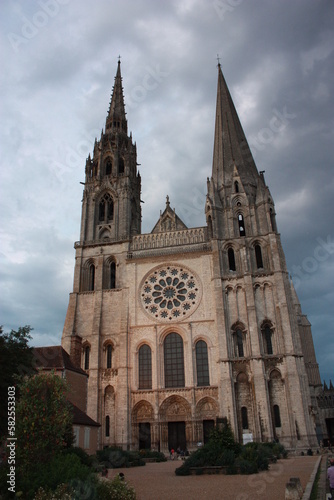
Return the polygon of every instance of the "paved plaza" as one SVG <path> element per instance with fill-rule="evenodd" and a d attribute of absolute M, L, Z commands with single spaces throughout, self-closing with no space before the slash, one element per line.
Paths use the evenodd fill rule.
<path fill-rule="evenodd" d="M 125 480 L 135 488 L 137 495 L 137 500 L 169 500 L 173 499 L 192 500 L 253 500 L 257 499 L 268 500 L 285 500 L 285 486 L 291 477 L 299 477 L 304 491 L 318 459 L 318 456 L 298 456 L 280 460 L 275 464 L 270 465 L 270 470 L 249 476 L 241 475 L 212 475 L 190 476 L 181 477 L 175 475 L 175 469 L 181 465 L 180 461 L 168 461 L 164 463 L 149 463 L 144 467 L 138 467 L 126 469 L 109 470 L 109 478 L 112 478 L 121 471 L 125 474 Z"/>

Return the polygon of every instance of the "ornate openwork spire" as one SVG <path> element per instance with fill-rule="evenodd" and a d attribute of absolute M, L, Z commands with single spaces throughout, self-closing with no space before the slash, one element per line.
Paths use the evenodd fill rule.
<path fill-rule="evenodd" d="M 110 130 L 110 129 L 114 131 L 117 130 L 127 133 L 127 124 L 124 101 L 122 82 L 121 72 L 120 65 L 120 59 L 119 57 L 116 75 L 109 108 L 106 123 L 106 132 Z"/>
<path fill-rule="evenodd" d="M 220 62 L 218 62 L 218 80 L 214 145 L 212 175 L 217 187 L 232 185 L 234 167 L 237 166 L 239 174 L 246 191 L 249 184 L 257 186 L 258 173 L 248 144 L 237 113 L 231 96 L 222 72 Z"/>

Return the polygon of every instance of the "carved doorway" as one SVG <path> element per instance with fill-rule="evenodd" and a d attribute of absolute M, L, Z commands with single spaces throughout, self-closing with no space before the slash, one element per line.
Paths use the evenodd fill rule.
<path fill-rule="evenodd" d="M 168 446 L 169 450 L 173 449 L 176 451 L 178 447 L 182 450 L 186 450 L 186 442 L 185 421 L 179 422 L 168 422 Z"/>

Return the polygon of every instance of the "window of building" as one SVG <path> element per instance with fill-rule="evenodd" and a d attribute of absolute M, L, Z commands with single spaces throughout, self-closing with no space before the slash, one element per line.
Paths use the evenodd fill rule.
<path fill-rule="evenodd" d="M 243 406 L 241 409 L 242 427 L 242 429 L 248 429 L 248 418 L 247 407 Z"/>
<path fill-rule="evenodd" d="M 78 426 L 73 426 L 73 433 L 74 437 L 73 446 L 75 447 L 79 447 L 79 443 L 80 427 Z"/>
<path fill-rule="evenodd" d="M 239 234 L 241 236 L 246 236 L 244 220 L 244 218 L 242 214 L 239 214 L 238 216 Z"/>
<path fill-rule="evenodd" d="M 236 333 L 236 338 L 237 356 L 240 357 L 244 357 L 244 353 L 243 338 L 243 334 L 241 330 L 237 328 Z"/>
<path fill-rule="evenodd" d="M 87 370 L 89 369 L 90 353 L 90 347 L 88 346 L 87 345 L 84 349 L 84 369 Z"/>
<path fill-rule="evenodd" d="M 119 174 L 124 174 L 124 162 L 123 158 L 119 158 Z"/>
<path fill-rule="evenodd" d="M 235 193 L 238 193 L 239 191 L 239 186 L 238 181 L 235 181 L 234 185 L 235 189 Z"/>
<path fill-rule="evenodd" d="M 89 427 L 85 427 L 84 440 L 84 449 L 89 449 L 90 447 L 90 429 Z"/>
<path fill-rule="evenodd" d="M 139 352 L 139 389 L 152 389 L 152 368 L 151 353 L 151 349 L 146 343 L 140 347 Z"/>
<path fill-rule="evenodd" d="M 196 359 L 197 381 L 197 386 L 206 386 L 210 385 L 209 380 L 209 374 L 208 353 L 207 346 L 206 342 L 201 340 L 196 343 Z"/>
<path fill-rule="evenodd" d="M 110 175 L 112 172 L 112 163 L 110 159 L 108 159 L 106 163 L 105 171 L 106 175 Z"/>
<path fill-rule="evenodd" d="M 271 355 L 273 354 L 272 337 L 272 330 L 268 324 L 265 324 L 262 330 L 263 332 L 264 347 L 265 349 L 266 354 Z"/>
<path fill-rule="evenodd" d="M 273 407 L 274 417 L 274 424 L 276 428 L 281 426 L 280 410 L 278 405 L 274 405 Z"/>
<path fill-rule="evenodd" d="M 103 222 L 105 223 L 109 222 L 113 220 L 114 210 L 114 204 L 112 196 L 108 193 L 106 193 L 100 201 L 99 206 L 99 222 Z"/>
<path fill-rule="evenodd" d="M 116 287 L 116 264 L 115 262 L 111 262 L 110 265 L 110 289 L 115 289 Z"/>
<path fill-rule="evenodd" d="M 105 436 L 108 437 L 110 436 L 110 418 L 108 414 L 105 418 Z"/>
<path fill-rule="evenodd" d="M 261 269 L 264 267 L 263 264 L 262 253 L 261 246 L 258 244 L 256 244 L 254 248 L 255 249 L 255 253 L 257 269 Z"/>
<path fill-rule="evenodd" d="M 184 364 L 183 341 L 181 336 L 176 333 L 171 333 L 165 338 L 164 345 L 164 362 L 165 384 L 165 388 L 174 387 L 185 387 Z"/>
<path fill-rule="evenodd" d="M 94 264 L 91 264 L 89 267 L 89 288 L 88 286 L 89 291 L 94 291 L 95 287 L 95 268 Z"/>
<path fill-rule="evenodd" d="M 108 344 L 106 352 L 107 360 L 107 364 L 106 362 L 107 368 L 107 369 L 112 368 L 112 360 L 113 346 L 110 344 Z"/>
<path fill-rule="evenodd" d="M 235 256 L 234 251 L 231 247 L 230 249 L 229 247 L 228 252 L 229 270 L 232 271 L 236 271 L 236 269 Z"/>

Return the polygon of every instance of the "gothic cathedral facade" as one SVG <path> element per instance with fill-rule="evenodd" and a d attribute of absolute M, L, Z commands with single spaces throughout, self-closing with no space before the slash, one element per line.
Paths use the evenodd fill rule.
<path fill-rule="evenodd" d="M 129 449 L 150 448 L 166 452 L 172 447 L 194 449 L 199 442 L 205 443 L 213 425 L 227 417 L 238 440 L 279 441 L 290 449 L 303 449 L 317 445 L 314 406 L 315 390 L 321 383 L 314 352 L 305 350 L 304 345 L 313 344 L 310 325 L 302 314 L 296 293 L 290 280 L 276 223 L 274 202 L 262 173 L 258 172 L 219 64 L 212 176 L 208 180 L 205 206 L 206 226 L 188 228 L 171 207 L 167 196 L 166 205 L 151 233 L 141 234 L 141 179 L 137 169 L 136 146 L 128 132 L 119 61 L 105 128 L 86 162 L 82 210 L 80 241 L 75 243 L 74 287 L 71 294 L 62 337 L 62 346 L 88 374 L 87 414 L 101 424 L 100 447 L 114 445 Z"/>

